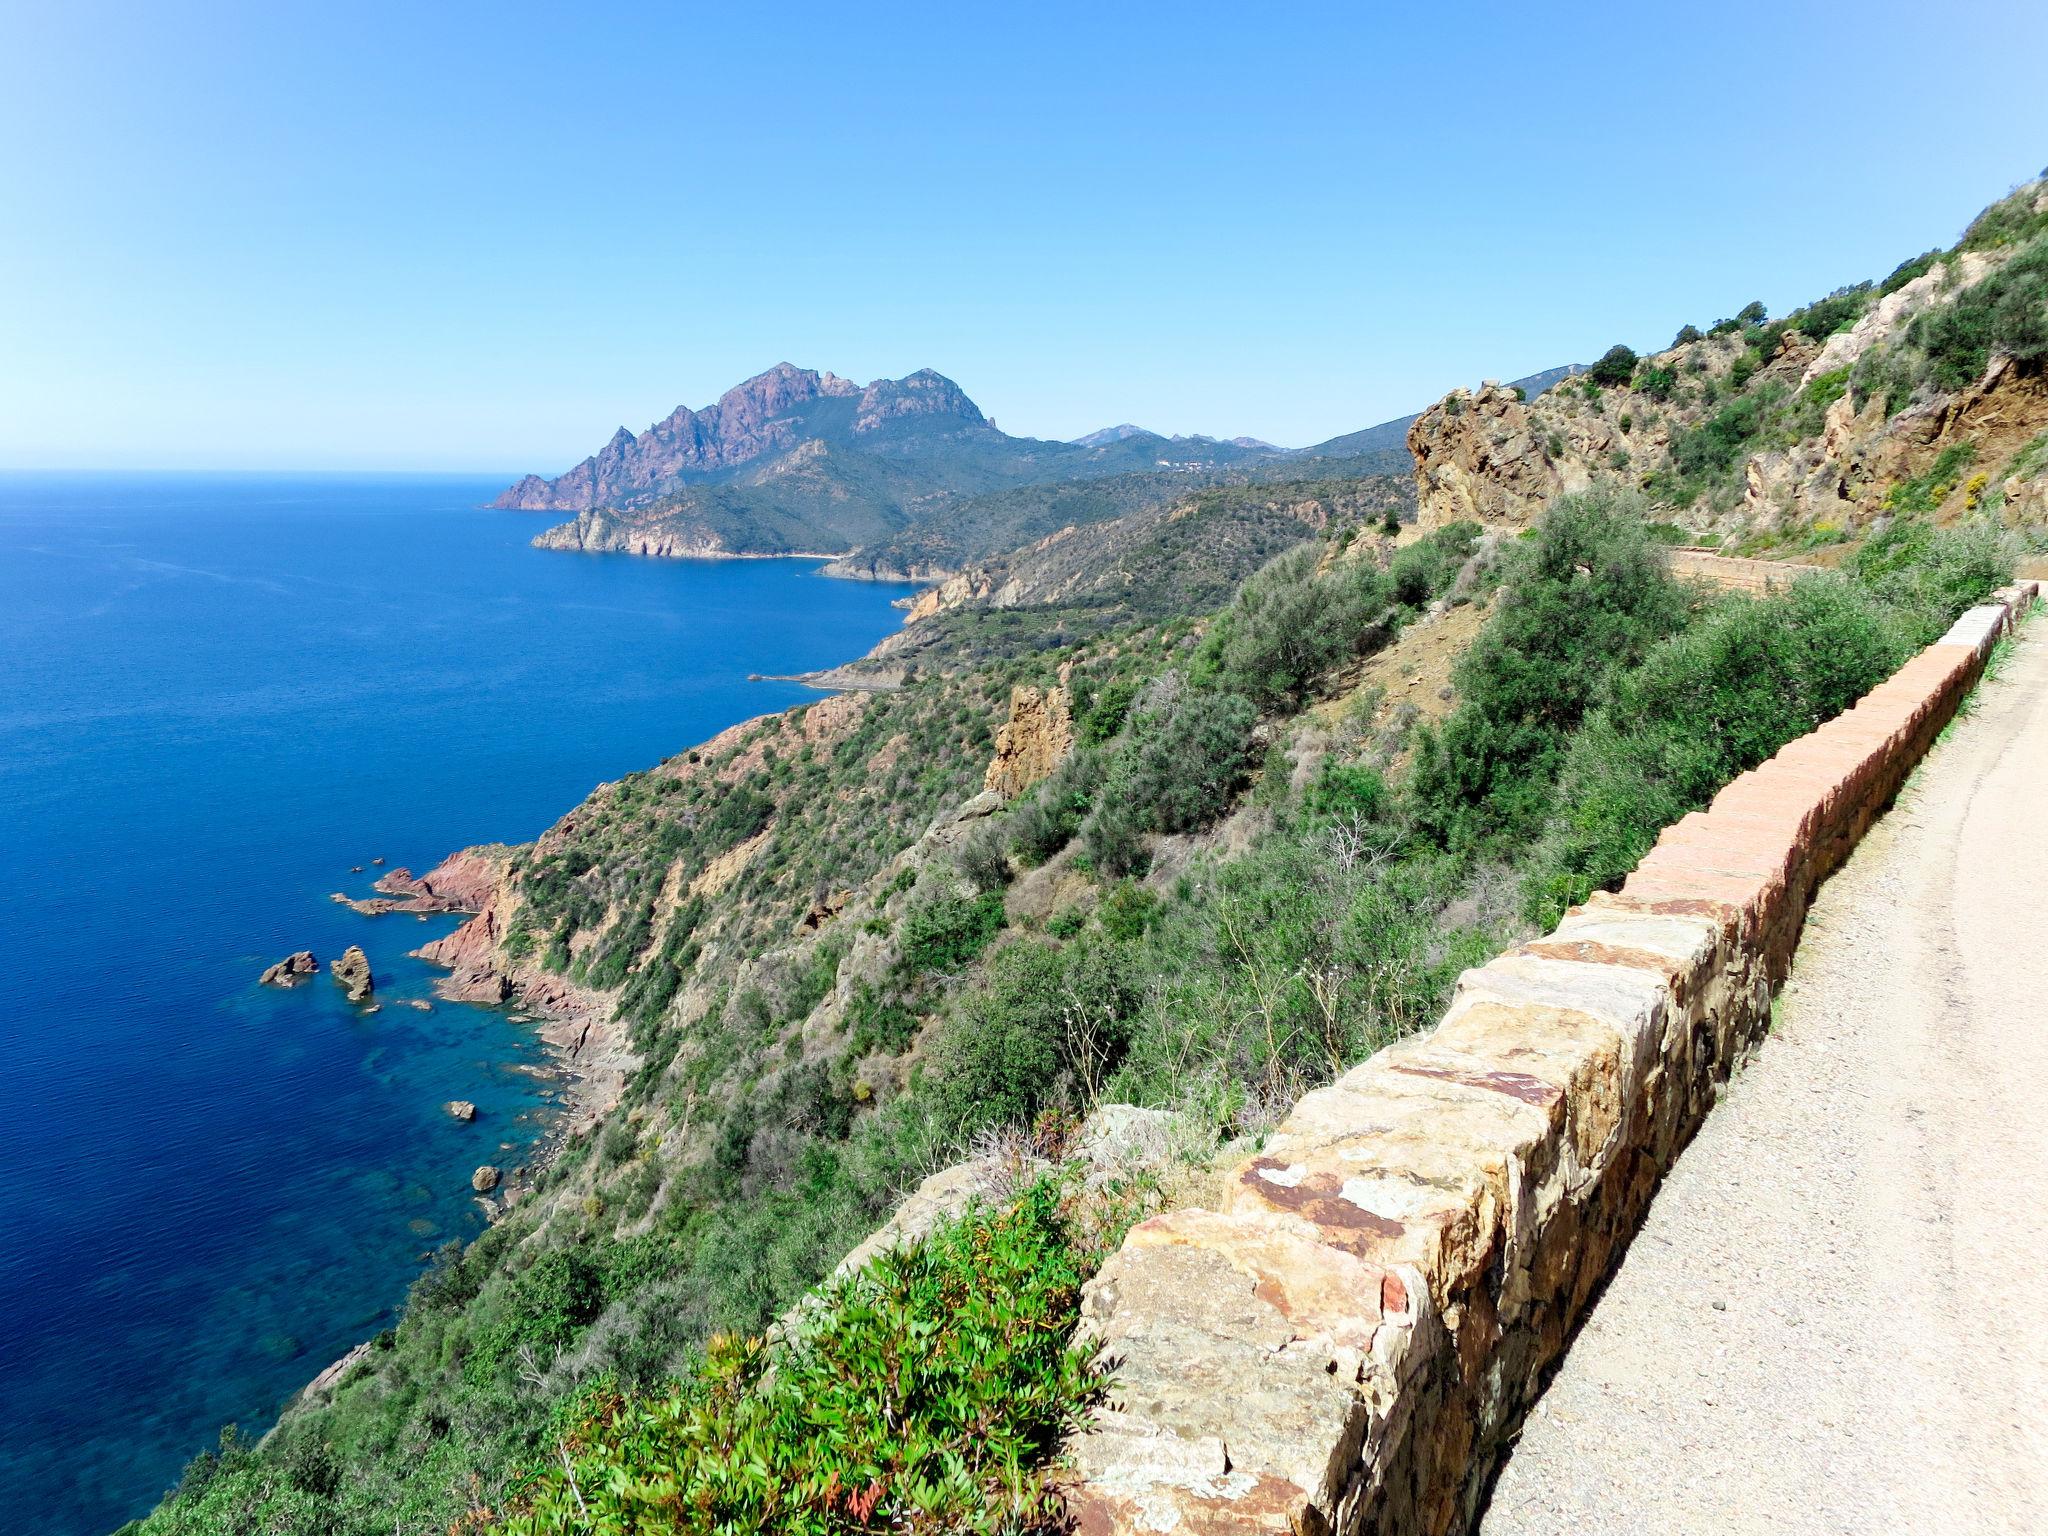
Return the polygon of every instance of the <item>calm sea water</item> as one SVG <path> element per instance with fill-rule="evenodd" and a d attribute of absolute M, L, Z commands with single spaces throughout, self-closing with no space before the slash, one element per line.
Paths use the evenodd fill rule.
<path fill-rule="evenodd" d="M 431 1246 L 479 1230 L 467 1178 L 478 1163 L 516 1164 L 544 1124 L 551 1088 L 529 1070 L 543 1058 L 524 1028 L 499 1011 L 439 1004 L 428 1013 L 395 1004 L 429 994 L 431 970 L 405 954 L 454 920 L 364 919 L 326 900 L 328 891 L 367 892 L 373 856 L 418 869 L 473 841 L 530 839 L 595 785 L 809 693 L 745 678 L 821 666 L 860 653 L 894 626 L 896 588 L 830 581 L 797 562 L 669 563 L 532 551 L 533 516 L 478 509 L 503 482 L 440 477 L 79 477 L 0 475 L 0 824 L 13 875 L 0 926 L 0 1508 L 10 1529 L 91 1536 L 143 1511 L 229 1420 L 257 1430 L 318 1369 L 386 1325 Z M 369 951 L 384 1008 L 365 1018 L 323 977 L 286 993 L 254 984 L 263 964 L 307 946 L 325 960 L 353 941 Z M 442 1114 L 452 1097 L 480 1105 L 473 1126 Z"/>

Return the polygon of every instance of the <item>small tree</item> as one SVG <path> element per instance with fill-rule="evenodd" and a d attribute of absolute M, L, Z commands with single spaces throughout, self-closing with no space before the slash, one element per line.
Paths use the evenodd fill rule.
<path fill-rule="evenodd" d="M 1587 378 L 1597 385 L 1609 387 L 1622 387 L 1627 385 L 1633 376 L 1638 360 L 1637 354 L 1625 344 L 1617 344 L 1609 349 L 1588 371 Z"/>

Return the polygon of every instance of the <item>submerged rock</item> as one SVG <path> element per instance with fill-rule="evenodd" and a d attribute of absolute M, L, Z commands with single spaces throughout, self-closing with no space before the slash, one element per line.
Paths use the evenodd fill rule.
<path fill-rule="evenodd" d="M 289 987 L 296 984 L 317 972 L 318 962 L 311 950 L 301 950 L 270 966 L 261 973 L 258 984 Z"/>
<path fill-rule="evenodd" d="M 349 1001 L 359 1003 L 367 1001 L 373 993 L 373 980 L 367 956 L 360 946 L 350 945 L 341 958 L 331 963 L 330 970 L 337 983 L 343 986 Z"/>
<path fill-rule="evenodd" d="M 466 1123 L 475 1121 L 477 1113 L 476 1105 L 470 1101 L 456 1100 L 445 1103 L 443 1107 L 446 1112 L 458 1120 Z"/>
<path fill-rule="evenodd" d="M 473 1190 L 481 1194 L 489 1193 L 497 1188 L 502 1176 L 499 1168 L 489 1165 L 484 1165 L 476 1169 L 471 1180 Z"/>

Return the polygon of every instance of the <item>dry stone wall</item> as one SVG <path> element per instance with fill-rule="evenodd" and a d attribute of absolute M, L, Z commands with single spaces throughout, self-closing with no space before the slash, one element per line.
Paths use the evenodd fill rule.
<path fill-rule="evenodd" d="M 1720 555 L 1704 549 L 1678 548 L 1667 552 L 1667 565 L 1673 575 L 1682 579 L 1702 580 L 1726 589 L 1759 594 L 1788 587 L 1801 576 L 1812 574 L 1816 566 Z"/>
<path fill-rule="evenodd" d="M 1233 1172 L 1220 1210 L 1174 1210 L 1139 1224 L 1085 1292 L 1082 1325 L 1117 1378 L 1109 1405 L 1071 1443 L 1071 1507 L 1081 1533 L 1452 1533 L 1469 1528 L 1493 1469 L 1574 1327 L 1635 1231 L 1658 1183 L 1765 1022 L 1813 892 L 1884 808 L 1980 674 L 1992 644 L 2036 593 L 2026 582 L 1999 594 L 1849 711 L 1727 786 L 1708 808 L 1671 826 L 1621 889 L 1571 911 L 1553 933 L 1463 975 L 1444 1020 L 1302 1099 L 1261 1152 Z"/>

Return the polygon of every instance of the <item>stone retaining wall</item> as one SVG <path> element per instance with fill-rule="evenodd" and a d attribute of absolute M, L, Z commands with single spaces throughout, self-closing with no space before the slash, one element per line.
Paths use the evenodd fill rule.
<path fill-rule="evenodd" d="M 1667 564 L 1672 574 L 1680 578 L 1704 580 L 1720 587 L 1759 594 L 1788 585 L 1802 575 L 1812 574 L 1818 567 L 1793 563 L 1721 555 L 1708 550 L 1684 547 L 1667 550 Z"/>
<path fill-rule="evenodd" d="M 1436 1536 L 1468 1528 L 1499 1459 L 1578 1320 L 1633 1234 L 1659 1181 L 1767 1020 L 1815 886 L 1845 858 L 1949 719 L 2034 586 L 2025 582 L 1976 610 L 1848 712 L 1727 786 L 1708 809 L 1673 824 L 1623 887 L 1571 911 L 1553 933 L 1465 974 L 1437 1029 L 1393 1046 L 1299 1102 L 1262 1151 L 1232 1174 L 1220 1211 L 1174 1210 L 1139 1224 L 1085 1292 L 1083 1326 L 1116 1368 L 1112 1405 L 1068 1445 L 1076 1469 L 1068 1494 L 1081 1533 L 1379 1532 Z"/>

